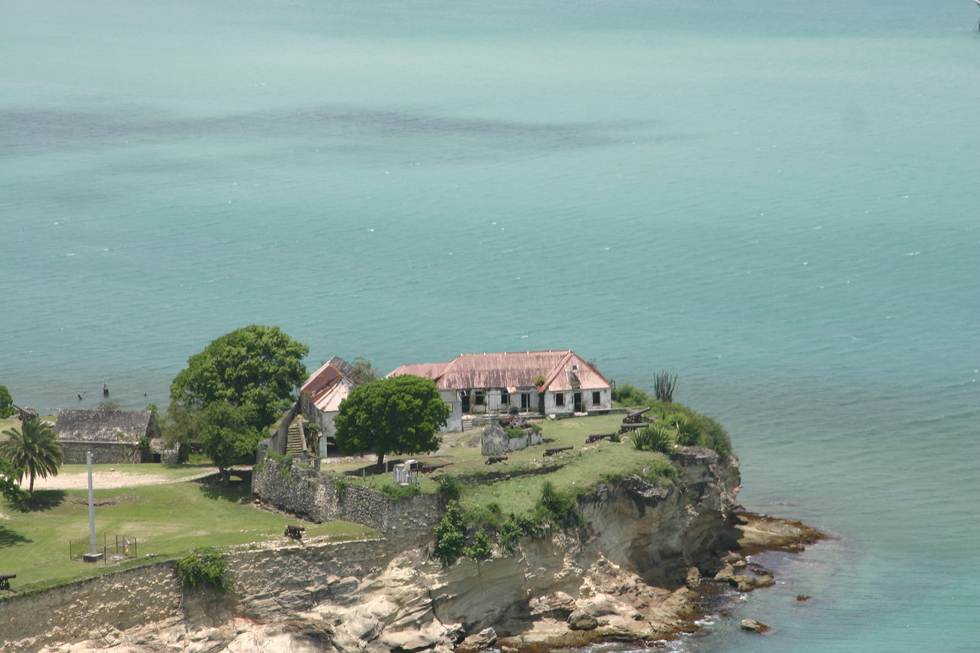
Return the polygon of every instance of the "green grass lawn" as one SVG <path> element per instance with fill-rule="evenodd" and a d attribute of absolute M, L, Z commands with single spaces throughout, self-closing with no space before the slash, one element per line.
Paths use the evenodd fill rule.
<path fill-rule="evenodd" d="M 508 460 L 488 466 L 480 448 L 481 428 L 458 434 L 445 434 L 443 447 L 437 454 L 415 457 L 421 462 L 435 464 L 450 463 L 440 471 L 422 477 L 421 492 L 436 492 L 438 477 L 443 473 L 459 476 L 463 484 L 461 503 L 465 509 L 496 502 L 504 513 L 528 514 L 541 495 L 541 485 L 549 479 L 557 489 L 576 491 L 594 486 L 605 477 L 640 471 L 654 462 L 666 458 L 663 454 L 636 450 L 626 437 L 619 443 L 604 440 L 585 445 L 589 434 L 617 432 L 624 416 L 618 414 L 557 420 L 543 420 L 534 422 L 541 425 L 544 443 L 508 454 Z M 392 484 L 390 473 L 361 477 L 362 470 L 371 473 L 363 464 L 327 465 L 320 467 L 323 471 L 346 474 L 355 482 L 380 490 L 383 486 Z M 572 446 L 573 449 L 550 456 L 544 456 L 546 447 Z M 549 473 L 530 474 L 533 469 Z M 392 460 L 403 460 L 408 457 L 401 456 Z"/>
<path fill-rule="evenodd" d="M 137 539 L 139 560 L 123 563 L 127 566 L 147 561 L 147 556 L 172 557 L 195 547 L 208 546 L 220 547 L 283 539 L 283 531 L 290 518 L 258 509 L 247 501 L 250 491 L 247 485 L 238 484 L 226 489 L 192 482 L 174 483 L 95 491 L 96 527 L 100 547 L 104 533 L 124 535 Z M 46 586 L 77 578 L 92 576 L 119 567 L 87 564 L 69 560 L 69 540 L 80 540 L 87 548 L 89 532 L 87 490 L 47 490 L 34 493 L 40 505 L 27 513 L 20 513 L 14 505 L 0 503 L 0 510 L 10 518 L 0 520 L 0 574 L 16 574 L 11 587 L 23 589 Z M 369 528 L 343 521 L 308 526 L 304 537 L 330 536 L 339 540 L 378 535 Z M 161 467 L 157 465 L 133 465 L 140 468 Z M 168 470 L 175 474 L 181 470 Z"/>

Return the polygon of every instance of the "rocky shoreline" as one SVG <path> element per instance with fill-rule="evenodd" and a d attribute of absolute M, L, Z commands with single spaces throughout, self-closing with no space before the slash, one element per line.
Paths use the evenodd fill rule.
<path fill-rule="evenodd" d="M 179 589 L 165 566 L 90 581 L 84 588 L 67 588 L 0 606 L 0 651 L 155 653 L 263 653 L 329 651 L 348 653 L 399 651 L 469 652 L 492 648 L 504 653 L 537 652 L 611 641 L 655 644 L 695 630 L 713 596 L 773 586 L 774 575 L 749 558 L 762 551 L 799 552 L 823 536 L 802 524 L 744 512 L 735 500 L 741 484 L 737 460 L 691 446 L 672 456 L 681 471 L 677 484 L 663 486 L 634 474 L 600 485 L 579 499 L 580 526 L 524 538 L 513 553 L 495 549 L 489 559 L 462 559 L 446 568 L 429 554 L 430 544 L 415 520 L 428 514 L 425 510 L 386 520 L 385 539 L 342 543 L 290 540 L 225 553 L 234 592 Z M 99 607 L 83 625 L 67 615 Z M 37 619 L 39 609 L 50 616 L 43 627 Z M 743 624 L 748 629 L 764 632 L 764 624 Z"/>
<path fill-rule="evenodd" d="M 495 627 L 487 627 L 462 639 L 460 626 L 445 625 L 432 603 L 458 580 L 445 575 L 415 554 L 400 555 L 368 583 L 338 578 L 326 580 L 329 609 L 293 613 L 288 619 L 276 620 L 244 616 L 236 597 L 208 592 L 184 593 L 180 616 L 123 631 L 108 626 L 90 633 L 85 639 L 32 649 L 44 653 L 78 653 L 100 651 L 116 653 L 272 653 L 328 651 L 457 651 L 465 653 L 491 649 L 506 653 L 537 653 L 613 641 L 650 645 L 698 630 L 697 622 L 707 616 L 701 606 L 728 587 L 742 593 L 774 585 L 773 574 L 748 558 L 763 551 L 800 552 L 825 536 L 800 523 L 740 511 L 734 515 L 728 546 L 718 555 L 688 569 L 682 586 L 672 589 L 648 585 L 637 575 L 602 557 L 583 572 L 578 599 L 559 590 L 529 600 L 527 613 L 498 621 L 506 630 L 522 620 L 522 632 L 499 637 Z M 371 616 L 382 612 L 399 617 L 371 637 L 379 622 Z M 763 633 L 769 626 L 744 620 L 743 629 Z M 567 542 L 558 542 L 561 547 L 575 546 Z"/>

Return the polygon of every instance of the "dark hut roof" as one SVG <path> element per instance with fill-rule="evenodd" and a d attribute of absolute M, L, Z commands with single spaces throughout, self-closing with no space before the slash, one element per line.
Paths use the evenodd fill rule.
<path fill-rule="evenodd" d="M 123 410 L 103 410 L 63 409 L 59 411 L 55 426 L 55 430 L 61 440 L 68 441 L 82 441 L 121 442 L 138 443 L 143 436 L 152 437 L 151 422 L 155 421 L 151 411 Z"/>

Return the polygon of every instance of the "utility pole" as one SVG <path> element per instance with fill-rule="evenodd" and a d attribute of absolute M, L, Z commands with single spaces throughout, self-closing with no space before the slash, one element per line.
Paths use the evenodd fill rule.
<path fill-rule="evenodd" d="M 83 555 L 84 561 L 94 563 L 99 561 L 103 557 L 102 553 L 97 552 L 97 545 L 95 525 L 94 497 L 93 474 L 92 468 L 93 458 L 92 453 L 90 451 L 86 453 L 88 476 L 88 490 L 89 512 L 90 538 L 90 553 Z"/>

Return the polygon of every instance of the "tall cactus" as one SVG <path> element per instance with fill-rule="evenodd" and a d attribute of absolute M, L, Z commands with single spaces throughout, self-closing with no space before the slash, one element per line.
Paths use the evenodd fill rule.
<path fill-rule="evenodd" d="M 666 370 L 656 375 L 655 379 L 654 390 L 656 399 L 663 401 L 667 403 L 672 403 L 674 391 L 676 387 L 677 379 L 677 374 L 671 376 Z"/>

